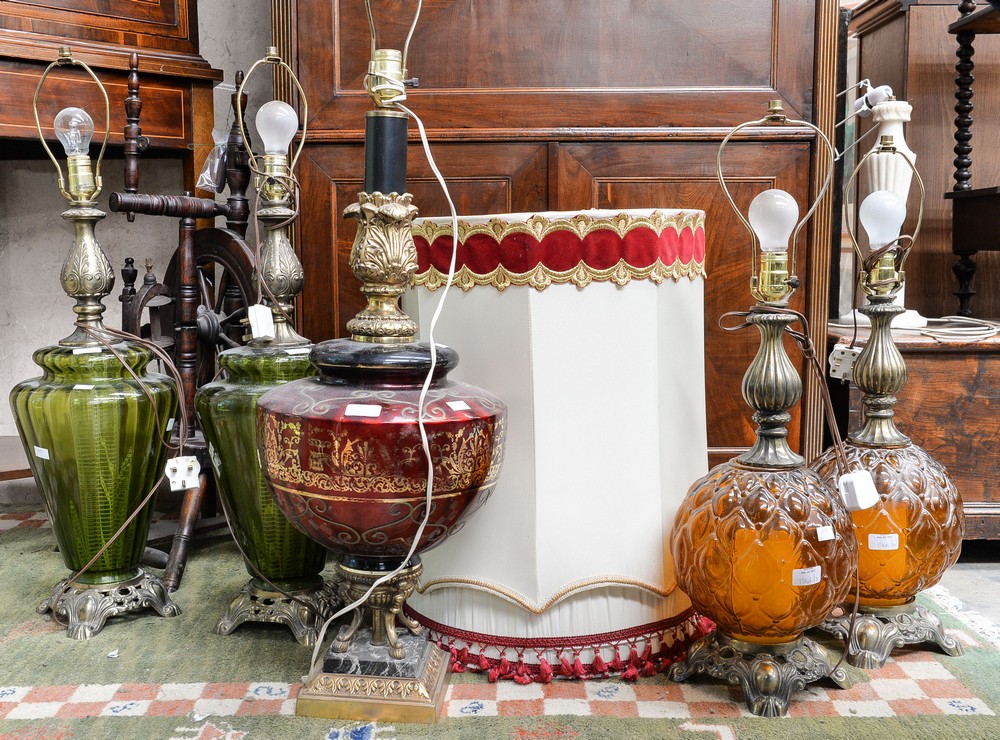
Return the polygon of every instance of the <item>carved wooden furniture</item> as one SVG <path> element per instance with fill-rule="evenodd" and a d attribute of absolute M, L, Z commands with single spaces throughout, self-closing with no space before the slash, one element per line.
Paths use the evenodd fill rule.
<path fill-rule="evenodd" d="M 715 177 L 715 153 L 729 127 L 761 116 L 769 99 L 781 98 L 788 113 L 833 129 L 837 3 L 758 0 L 724 4 L 689 3 L 678 0 L 649 3 L 612 2 L 568 4 L 558 1 L 475 0 L 426 4 L 409 49 L 409 72 L 420 79 L 407 104 L 422 117 L 460 214 L 557 210 L 686 207 L 706 210 L 709 237 L 706 294 L 706 330 L 709 442 L 716 463 L 753 442 L 753 425 L 740 403 L 740 380 L 756 349 L 753 337 L 724 335 L 714 320 L 724 311 L 744 307 L 750 300 L 746 234 L 725 202 Z M 298 222 L 298 248 L 309 275 L 300 312 L 303 334 L 316 341 L 344 333 L 344 323 L 360 309 L 356 282 L 346 264 L 355 229 L 339 215 L 362 187 L 364 113 L 369 104 L 361 86 L 368 60 L 368 32 L 362 0 L 275 0 L 273 22 L 283 58 L 292 59 L 310 102 L 310 131 L 300 166 L 302 217 Z M 738 180 L 735 195 L 742 207 L 763 187 L 784 187 L 805 203 L 815 188 L 817 150 L 808 130 L 761 130 L 735 146 L 726 170 Z M 800 269 L 804 286 L 794 305 L 808 314 L 821 345 L 826 329 L 830 215 L 828 206 L 813 228 L 814 240 Z M 417 141 L 410 141 L 409 188 L 423 216 L 445 215 L 445 203 Z M 384 0 L 372 2 L 385 46 L 400 49 L 414 2 Z M 803 418 L 792 422 L 792 440 L 810 455 L 820 452 L 820 398 L 810 377 Z"/>
<path fill-rule="evenodd" d="M 853 13 L 849 31 L 858 37 L 858 78 L 870 78 L 874 85 L 890 84 L 897 97 L 913 104 L 912 122 L 906 125 L 906 139 L 917 155 L 917 166 L 925 182 L 928 195 L 920 238 L 907 262 L 906 306 L 932 317 L 955 313 L 954 284 L 948 277 L 956 260 L 953 251 L 952 208 L 961 209 L 957 201 L 938 197 L 953 186 L 955 120 L 949 103 L 955 91 L 955 69 L 947 60 L 954 59 L 955 39 L 948 31 L 948 25 L 958 17 L 955 0 L 870 0 Z M 1000 37 L 982 36 L 977 39 L 976 108 L 981 127 L 989 127 L 1000 115 Z M 985 316 L 1000 316 L 1000 254 L 983 252 L 977 260 L 983 268 L 977 276 L 976 313 Z M 976 180 L 986 185 L 1000 184 L 1000 150 L 984 145 L 976 148 Z M 858 134 L 866 133 L 872 125 L 871 119 L 859 120 Z M 914 191 L 909 204 L 911 214 L 916 214 L 916 195 Z M 981 232 L 971 244 L 986 243 Z M 871 136 L 864 141 L 861 150 L 871 147 Z M 905 228 L 912 231 L 912 217 Z"/>
<path fill-rule="evenodd" d="M 184 157 L 186 180 L 191 188 L 210 147 L 213 122 L 212 85 L 223 76 L 198 54 L 197 0 L 117 0 L 113 3 L 98 3 L 91 0 L 65 0 L 42 2 L 35 0 L 0 0 L 0 82 L 4 91 L 4 104 L 0 108 L 0 140 L 34 141 L 37 137 L 32 110 L 32 96 L 40 75 L 61 45 L 71 46 L 74 56 L 93 67 L 113 100 L 126 98 L 129 53 L 139 51 L 147 90 L 156 92 L 148 98 L 146 134 L 152 148 L 176 152 Z M 66 69 L 50 76 L 52 110 L 40 109 L 40 117 L 47 135 L 51 132 L 51 121 L 61 101 L 71 100 L 80 107 L 96 106 L 99 94 L 93 86 L 77 84 L 83 79 L 77 71 Z M 111 144 L 121 144 L 125 120 L 120 108 L 113 111 Z M 19 156 L 24 156 L 24 145 L 18 145 Z"/>
<path fill-rule="evenodd" d="M 952 267 L 959 283 L 956 295 L 960 300 L 959 314 L 969 316 L 973 315 L 972 298 L 976 293 L 971 284 L 977 272 L 977 264 L 972 258 L 978 251 L 1000 251 L 1000 186 L 972 188 L 972 160 L 973 88 L 975 65 L 973 58 L 976 35 L 1000 35 L 1000 12 L 988 5 L 977 10 L 975 1 L 964 0 L 958 4 L 961 17 L 947 28 L 957 41 L 956 98 L 954 182 L 953 191 L 945 195 L 953 202 L 953 219 L 952 248 L 959 261 Z M 987 114 L 980 117 L 995 127 L 996 117 Z M 990 90 L 989 82 L 981 82 L 979 90 Z M 990 316 L 998 315 L 998 311 L 991 306 Z M 999 58 L 991 47 L 993 63 Z M 988 55 L 985 62 L 992 61 Z"/>
<path fill-rule="evenodd" d="M 111 194 L 108 207 L 113 211 L 180 218 L 178 247 L 167 266 L 163 283 L 158 282 L 149 264 L 140 289 L 134 288 L 138 270 L 128 262 L 122 273 L 125 283 L 121 296 L 124 330 L 151 339 L 172 354 L 183 384 L 182 404 L 189 422 L 189 434 L 184 442 L 187 454 L 196 454 L 202 467 L 198 486 L 186 492 L 166 565 L 164 582 L 171 591 L 179 586 L 196 521 L 206 499 L 215 502 L 211 465 L 203 434 L 198 430 L 193 398 L 199 386 L 212 380 L 216 371 L 215 356 L 220 346 L 236 346 L 243 333 L 239 322 L 253 299 L 254 252 L 245 240 L 249 215 L 246 188 L 250 181 L 249 154 L 236 121 L 232 126 L 227 144 L 226 174 L 229 196 L 226 203 L 189 196 L 146 194 L 138 192 L 139 172 L 138 157 L 143 145 L 139 114 L 142 107 L 136 61 L 133 55 L 126 106 L 128 123 L 125 134 L 125 191 Z M 225 215 L 228 228 L 197 228 L 196 219 L 212 219 Z M 234 118 L 238 96 L 232 95 Z M 144 312 L 148 313 L 149 323 L 143 323 Z M 242 80 L 242 73 L 237 74 L 237 86 Z M 239 103 L 245 109 L 246 95 Z"/>
<path fill-rule="evenodd" d="M 995 473 L 1000 463 L 1000 430 L 996 423 L 1000 408 L 997 378 L 1000 374 L 1000 336 L 974 342 L 947 340 L 940 341 L 911 332 L 895 331 L 893 337 L 905 360 L 908 372 L 907 384 L 898 395 L 895 417 L 899 429 L 944 465 L 957 487 L 963 502 L 966 519 L 964 539 L 1000 539 L 1000 481 Z M 839 396 L 837 406 L 849 413 L 842 421 L 842 429 L 860 426 L 860 392 L 852 385 L 846 386 L 833 379 L 830 389 Z M 850 343 L 852 331 L 843 327 L 831 328 L 830 343 Z M 864 346 L 868 331 L 861 330 L 858 346 Z"/>

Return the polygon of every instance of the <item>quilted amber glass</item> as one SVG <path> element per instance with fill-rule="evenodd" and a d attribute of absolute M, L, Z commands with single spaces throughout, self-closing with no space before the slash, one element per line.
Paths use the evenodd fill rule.
<path fill-rule="evenodd" d="M 307 353 L 298 348 L 258 347 L 247 346 L 228 350 L 220 355 L 219 362 L 227 374 L 226 379 L 203 386 L 196 398 L 197 409 L 210 447 L 213 466 L 235 535 L 252 565 L 272 583 L 286 590 L 304 589 L 318 584 L 326 559 L 326 550 L 297 530 L 277 506 L 268 486 L 264 482 L 257 459 L 257 401 L 264 393 L 288 382 L 316 374 Z M 261 583 L 260 588 L 271 588 L 267 583 Z M 257 577 L 248 564 L 248 573 Z"/>
<path fill-rule="evenodd" d="M 780 471 L 746 467 L 733 460 L 715 467 L 691 487 L 675 518 L 672 546 L 679 586 L 686 592 L 697 610 L 715 621 L 720 631 L 730 637 L 759 644 L 785 643 L 797 639 L 805 630 L 820 624 L 847 595 L 856 559 L 856 544 L 849 516 L 831 490 L 813 471 L 803 467 Z"/>
<path fill-rule="evenodd" d="M 859 546 L 859 580 L 860 604 L 871 607 L 889 607 L 902 605 L 912 601 L 919 592 L 936 584 L 960 555 L 964 526 L 964 512 L 958 491 L 941 464 L 916 445 L 893 448 L 873 448 L 847 443 L 847 457 L 852 470 L 867 469 L 872 472 L 880 498 L 879 503 L 872 508 L 851 513 Z M 824 480 L 834 485 L 839 474 L 833 449 L 824 453 L 813 466 Z"/>
<path fill-rule="evenodd" d="M 176 387 L 166 376 L 144 372 L 153 355 L 137 344 L 125 343 L 114 346 L 131 369 L 141 378 L 147 393 L 109 350 L 79 352 L 70 347 L 52 346 L 35 351 L 33 359 L 44 371 L 44 376 L 22 382 L 11 390 L 10 401 L 18 428 L 66 567 L 75 572 L 84 567 L 118 530 L 157 481 L 164 468 L 166 448 L 162 441 L 177 404 Z M 116 583 L 136 576 L 146 543 L 152 509 L 149 504 L 77 582 L 88 584 Z"/>

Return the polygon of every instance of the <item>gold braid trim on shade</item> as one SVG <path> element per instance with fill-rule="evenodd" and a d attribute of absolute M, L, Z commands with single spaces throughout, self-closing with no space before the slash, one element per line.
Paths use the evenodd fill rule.
<path fill-rule="evenodd" d="M 453 284 L 466 292 L 475 286 L 491 286 L 501 291 L 511 286 L 530 286 L 538 290 L 543 290 L 553 284 L 572 283 L 581 289 L 593 282 L 612 282 L 621 287 L 630 281 L 648 279 L 658 284 L 668 279 L 680 280 L 683 276 L 693 280 L 699 276 L 705 276 L 704 263 L 692 260 L 686 264 L 677 259 L 671 266 L 664 265 L 658 258 L 652 265 L 644 267 L 632 267 L 622 259 L 615 266 L 605 269 L 594 269 L 582 261 L 574 268 L 566 271 L 555 271 L 539 263 L 533 270 L 522 273 L 514 273 L 501 266 L 486 274 L 475 273 L 464 266 L 455 272 Z M 414 284 L 433 291 L 444 286 L 448 275 L 433 267 L 414 276 Z"/>
<path fill-rule="evenodd" d="M 653 211 L 650 216 L 638 216 L 622 212 L 614 216 L 597 218 L 581 213 L 569 218 L 550 219 L 540 214 L 533 215 L 525 221 L 512 221 L 498 217 L 489 219 L 486 223 L 471 224 L 459 219 L 460 240 L 478 234 L 487 234 L 499 241 L 514 233 L 527 233 L 539 240 L 555 231 L 572 231 L 581 239 L 596 230 L 612 230 L 621 238 L 634 228 L 649 228 L 659 236 L 668 228 L 673 228 L 678 235 L 686 228 L 696 230 L 705 226 L 705 215 L 703 211 L 681 211 L 668 212 Z M 412 234 L 424 238 L 429 244 L 442 235 L 451 235 L 451 219 L 438 222 L 427 220 L 413 226 Z"/>
<path fill-rule="evenodd" d="M 589 590 L 602 587 L 633 587 L 664 598 L 678 590 L 676 580 L 667 587 L 659 587 L 642 580 L 609 576 L 592 578 L 563 587 L 544 602 L 530 601 L 516 591 L 485 580 L 478 579 L 449 577 L 434 579 L 418 585 L 416 590 L 421 594 L 447 587 L 466 587 L 492 594 L 508 601 L 535 615 L 539 615 L 567 597 Z"/>

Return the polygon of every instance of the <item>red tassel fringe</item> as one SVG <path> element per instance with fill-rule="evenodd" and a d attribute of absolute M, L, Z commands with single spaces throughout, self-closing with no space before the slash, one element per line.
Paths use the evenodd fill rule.
<path fill-rule="evenodd" d="M 452 669 L 456 673 L 471 672 L 486 673 L 491 683 L 500 680 L 512 680 L 520 684 L 549 683 L 555 678 L 582 680 L 618 675 L 624 681 L 632 682 L 664 672 L 677 660 L 684 656 L 689 645 L 716 629 L 714 622 L 703 616 L 693 614 L 673 629 L 674 643 L 669 647 L 661 642 L 660 649 L 653 653 L 652 637 L 663 637 L 667 630 L 657 633 L 630 636 L 616 644 L 607 643 L 563 648 L 535 648 L 538 664 L 523 661 L 523 653 L 527 648 L 518 649 L 517 662 L 512 662 L 505 656 L 506 648 L 476 642 L 479 652 L 470 651 L 468 644 L 459 649 L 452 644 L 446 644 L 444 635 L 435 632 L 437 645 L 450 652 Z M 559 666 L 555 669 L 542 655 L 548 649 L 558 650 Z M 585 667 L 580 656 L 581 651 L 593 650 L 594 660 Z M 614 658 L 608 663 L 602 658 L 601 649 L 615 649 Z M 627 645 L 629 649 L 627 660 L 622 661 L 620 650 Z M 501 657 L 492 659 L 485 655 L 488 650 L 495 650 Z M 643 643 L 644 647 L 640 656 L 638 645 Z"/>

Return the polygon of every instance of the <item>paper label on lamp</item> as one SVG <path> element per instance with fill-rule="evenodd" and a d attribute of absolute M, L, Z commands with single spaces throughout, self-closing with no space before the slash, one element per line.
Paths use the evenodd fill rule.
<path fill-rule="evenodd" d="M 92 354 L 96 354 L 102 351 L 102 347 L 79 347 L 72 350 L 72 355 Z"/>
<path fill-rule="evenodd" d="M 34 446 L 33 449 L 35 456 L 40 459 L 49 460 L 50 456 L 49 451 L 45 448 Z"/>
<path fill-rule="evenodd" d="M 168 459 L 166 467 L 166 476 L 169 482 L 171 491 L 183 491 L 197 487 L 199 483 L 200 464 L 196 456 L 185 456 Z"/>
<path fill-rule="evenodd" d="M 826 526 L 816 527 L 816 534 L 817 540 L 821 542 L 835 539 L 835 531 L 831 524 Z"/>
<path fill-rule="evenodd" d="M 880 551 L 893 551 L 899 549 L 899 535 L 895 533 L 891 534 L 886 534 L 870 533 L 868 536 L 868 549 Z"/>
<path fill-rule="evenodd" d="M 810 586 L 819 583 L 822 577 L 822 566 L 818 565 L 809 568 L 795 569 L 792 572 L 792 586 Z"/>
<path fill-rule="evenodd" d="M 848 511 L 857 511 L 870 508 L 879 502 L 879 495 L 870 471 L 864 470 L 859 470 L 842 475 L 838 481 L 838 488 L 844 504 Z"/>
<path fill-rule="evenodd" d="M 311 347 L 299 347 L 297 348 L 292 348 L 285 350 L 288 355 L 303 355 L 311 353 Z"/>
<path fill-rule="evenodd" d="M 253 339 L 264 340 L 274 339 L 275 334 L 273 314 L 270 308 L 262 304 L 256 304 L 248 307 L 248 318 L 250 325 Z"/>
<path fill-rule="evenodd" d="M 445 403 L 451 410 L 456 411 L 466 411 L 470 410 L 470 406 L 466 402 L 462 401 L 450 401 Z"/>
<path fill-rule="evenodd" d="M 379 417 L 382 411 L 382 406 L 373 404 L 349 404 L 346 408 L 344 414 L 347 417 L 362 417 L 375 418 Z"/>
<path fill-rule="evenodd" d="M 166 427 L 166 431 L 169 432 L 173 430 L 175 423 L 175 418 L 171 417 L 168 421 Z"/>
<path fill-rule="evenodd" d="M 92 384 L 77 384 L 73 388 L 74 390 L 83 391 L 87 391 L 92 390 L 96 387 Z"/>

